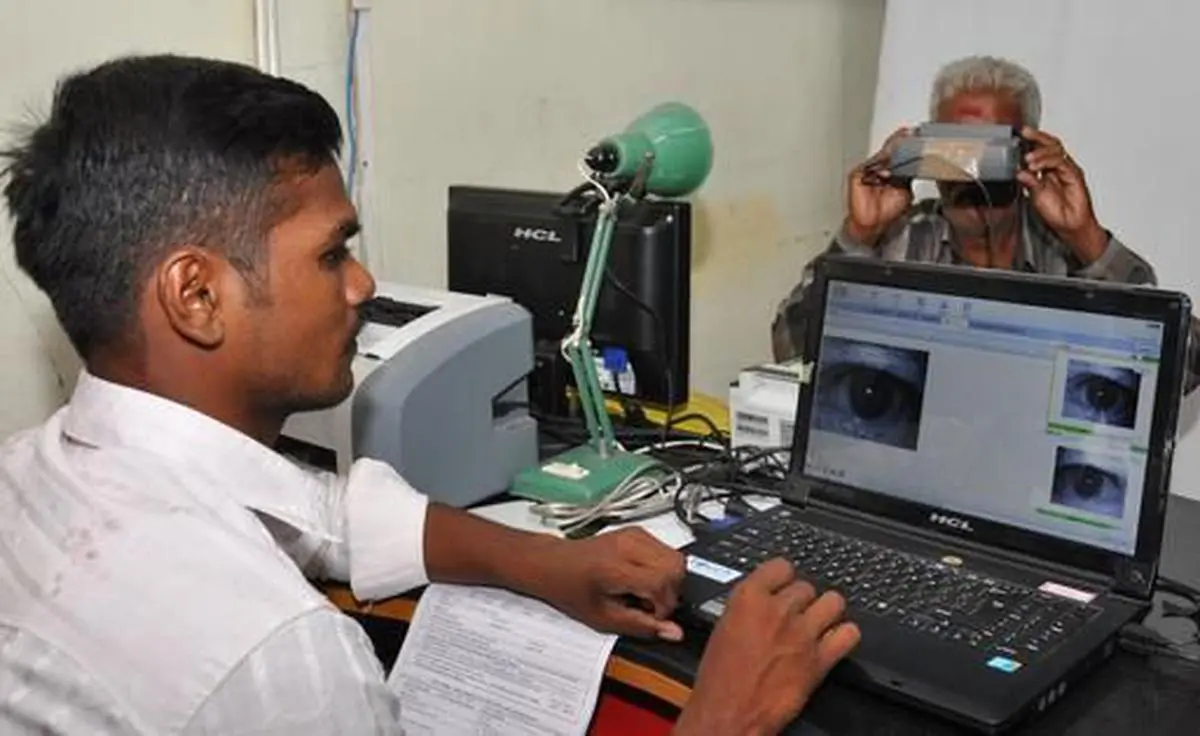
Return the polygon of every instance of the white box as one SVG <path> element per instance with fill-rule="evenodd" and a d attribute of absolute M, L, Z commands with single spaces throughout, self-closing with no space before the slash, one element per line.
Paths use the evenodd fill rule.
<path fill-rule="evenodd" d="M 732 447 L 790 448 L 793 439 L 800 384 L 807 379 L 807 366 L 797 362 L 785 364 L 766 364 L 742 370 L 730 387 L 729 401 Z M 787 464 L 790 455 L 781 449 L 779 459 Z"/>

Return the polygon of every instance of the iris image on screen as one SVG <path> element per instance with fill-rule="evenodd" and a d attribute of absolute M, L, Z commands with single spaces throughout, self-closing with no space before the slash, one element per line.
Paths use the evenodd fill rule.
<path fill-rule="evenodd" d="M 826 336 L 822 341 L 819 366 L 815 380 L 813 428 L 908 450 L 916 450 L 919 435 L 928 363 L 928 352 L 838 337 Z"/>
<path fill-rule="evenodd" d="M 1067 419 L 1080 420 L 1102 425 L 1131 429 L 1135 427 L 1141 379 L 1141 374 L 1131 368 L 1091 362 L 1077 359 L 1069 359 L 1067 366 L 1063 398 L 1062 416 Z"/>
<path fill-rule="evenodd" d="M 1056 504 L 1074 509 L 1119 519 L 1123 516 L 1128 479 L 1128 466 L 1121 458 L 1074 448 L 1060 447 L 1056 451 L 1056 459 L 1052 482 L 1051 501 Z"/>

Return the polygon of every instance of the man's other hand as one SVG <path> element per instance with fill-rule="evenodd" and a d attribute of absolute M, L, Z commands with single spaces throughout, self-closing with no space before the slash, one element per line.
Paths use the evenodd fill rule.
<path fill-rule="evenodd" d="M 680 587 L 685 575 L 685 563 L 682 555 L 640 528 L 630 528 L 600 535 L 586 540 L 565 542 L 557 549 L 557 559 L 547 562 L 547 578 L 538 592 L 541 597 L 564 612 L 598 630 L 626 635 L 679 641 L 682 637 L 680 626 L 668 619 L 678 604 Z"/>
<path fill-rule="evenodd" d="M 1020 135 L 1033 144 L 1033 149 L 1025 157 L 1024 167 L 1017 175 L 1018 182 L 1027 190 L 1030 201 L 1045 223 L 1072 248 L 1078 258 L 1086 265 L 1098 259 L 1107 246 L 1108 235 L 1095 216 L 1090 195 L 1082 169 L 1066 150 L 1061 140 L 1045 132 L 1025 127 Z"/>
<path fill-rule="evenodd" d="M 817 598 L 811 584 L 797 580 L 791 563 L 776 558 L 761 565 L 734 588 L 725 612 L 709 640 L 689 702 L 678 720 L 675 735 L 710 734 L 776 734 L 797 716 L 832 667 L 850 653 L 860 641 L 860 632 L 853 623 L 843 622 L 846 601 L 834 592 Z"/>
<path fill-rule="evenodd" d="M 900 128 L 891 134 L 879 151 L 850 172 L 847 190 L 848 212 L 844 226 L 847 235 L 861 245 L 874 246 L 892 223 L 907 211 L 913 200 L 913 193 L 910 185 L 898 185 L 890 181 L 891 173 L 888 168 L 892 154 L 902 138 L 912 134 L 908 128 Z"/>

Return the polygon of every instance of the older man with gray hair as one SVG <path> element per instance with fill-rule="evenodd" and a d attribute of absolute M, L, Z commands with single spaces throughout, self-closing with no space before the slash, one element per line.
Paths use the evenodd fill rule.
<path fill-rule="evenodd" d="M 1039 129 L 1042 101 L 1037 81 L 1029 71 L 1012 61 L 986 56 L 974 56 L 952 62 L 941 68 L 931 87 L 930 118 L 938 122 L 1014 125 L 1031 147 L 1015 183 L 943 182 L 938 185 L 940 197 L 915 202 L 911 186 L 890 181 L 886 166 L 898 140 L 909 133 L 905 127 L 892 134 L 878 153 L 849 172 L 848 212 L 827 253 L 845 253 L 896 261 L 914 261 L 1022 271 L 1137 284 L 1156 284 L 1153 268 L 1104 228 L 1096 217 L 1083 171 L 1057 138 Z M 805 298 L 813 263 L 808 264 L 799 283 L 780 306 L 772 327 L 773 350 L 776 361 L 788 361 L 801 353 L 813 310 Z"/>

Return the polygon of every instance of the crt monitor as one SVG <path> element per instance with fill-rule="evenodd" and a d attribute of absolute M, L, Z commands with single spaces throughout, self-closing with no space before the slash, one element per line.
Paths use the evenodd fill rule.
<path fill-rule="evenodd" d="M 448 198 L 448 288 L 456 292 L 507 295 L 533 314 L 536 366 L 531 381 L 531 402 L 546 414 L 560 414 L 564 404 L 559 401 L 571 374 L 559 352 L 560 341 L 570 332 L 595 220 L 594 200 L 585 195 L 492 188 L 451 186 Z M 599 296 L 591 335 L 605 392 L 658 406 L 676 406 L 688 400 L 691 233 L 691 210 L 687 201 L 647 200 L 623 204 L 612 242 L 605 276 Z"/>

